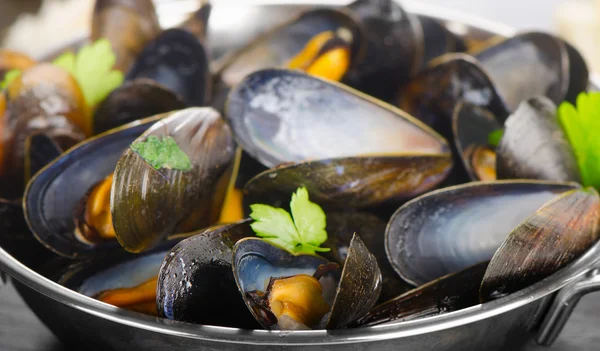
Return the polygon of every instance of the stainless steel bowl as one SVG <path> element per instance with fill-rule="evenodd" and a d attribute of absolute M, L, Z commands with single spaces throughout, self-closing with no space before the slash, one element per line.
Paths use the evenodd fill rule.
<path fill-rule="evenodd" d="M 75 342 L 89 349 L 106 350 L 110 349 L 123 350 L 139 349 L 150 350 L 181 350 L 282 349 L 309 347 L 314 350 L 381 349 L 412 350 L 499 350 L 516 349 L 533 337 L 540 345 L 550 345 L 557 337 L 576 304 L 583 295 L 600 289 L 600 243 L 598 243 L 581 258 L 548 278 L 528 288 L 498 300 L 451 313 L 421 320 L 348 330 L 282 331 L 246 330 L 232 328 L 197 325 L 166 320 L 120 309 L 74 292 L 55 283 L 32 270 L 0 248 L 0 269 L 12 276 L 22 297 L 42 321 L 65 343 Z M 254 8 L 252 17 L 239 26 L 217 26 L 211 29 L 211 44 L 217 56 L 225 50 L 241 44 L 242 40 L 268 27 L 270 19 L 290 15 L 299 9 L 298 3 Z M 457 34 L 479 39 L 497 35 L 510 36 L 514 31 L 501 25 L 415 2 L 406 7 L 420 16 L 434 17 L 443 21 Z M 218 4 L 215 12 L 220 13 Z M 171 12 L 162 15 L 172 16 Z"/>

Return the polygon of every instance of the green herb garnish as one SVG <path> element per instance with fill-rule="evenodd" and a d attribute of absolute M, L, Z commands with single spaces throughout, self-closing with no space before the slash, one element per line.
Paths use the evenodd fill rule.
<path fill-rule="evenodd" d="M 54 60 L 53 63 L 71 73 L 80 86 L 88 106 L 92 108 L 105 99 L 107 95 L 122 84 L 124 80 L 123 73 L 117 70 L 112 70 L 116 60 L 116 56 L 112 50 L 110 42 L 106 39 L 100 39 L 93 43 L 88 45 L 80 49 L 76 55 L 72 52 L 66 52 Z"/>
<path fill-rule="evenodd" d="M 2 81 L 0 84 L 0 89 L 6 89 L 14 80 L 20 76 L 21 72 L 20 70 L 14 69 L 13 70 L 9 70 L 4 76 Z"/>
<path fill-rule="evenodd" d="M 315 254 L 315 252 L 327 252 L 331 249 L 319 247 L 327 240 L 326 223 L 326 215 L 319 205 L 310 201 L 307 189 L 301 186 L 292 196 L 290 204 L 291 216 L 286 210 L 262 204 L 254 204 L 250 206 L 252 212 L 249 216 L 256 221 L 251 224 L 252 228 L 257 235 L 265 240 L 282 247 L 294 254 Z"/>
<path fill-rule="evenodd" d="M 131 149 L 137 153 L 150 165 L 156 169 L 172 169 L 184 171 L 189 171 L 192 167 L 191 162 L 186 153 L 181 150 L 174 139 L 169 136 L 160 139 L 156 136 L 149 136 L 146 140 L 134 142 L 131 146 Z"/>
<path fill-rule="evenodd" d="M 583 92 L 578 95 L 576 102 L 576 107 L 568 102 L 562 102 L 558 109 L 558 117 L 563 129 L 574 152 L 582 180 L 582 185 L 595 187 L 596 189 L 600 189 L 600 138 L 597 136 L 600 131 L 600 92 L 587 93 Z"/>
<path fill-rule="evenodd" d="M 503 129 L 496 129 L 488 135 L 488 145 L 495 148 L 499 145 L 501 139 L 502 139 L 504 131 Z"/>

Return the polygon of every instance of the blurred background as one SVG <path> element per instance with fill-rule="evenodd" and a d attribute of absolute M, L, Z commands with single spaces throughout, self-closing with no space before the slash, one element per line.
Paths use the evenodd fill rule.
<path fill-rule="evenodd" d="M 600 36 L 596 35 L 600 30 L 600 0 L 445 0 L 403 0 L 405 5 L 433 4 L 448 8 L 448 11 L 467 13 L 503 23 L 518 30 L 538 29 L 553 32 L 568 40 L 584 54 L 589 65 L 595 73 L 600 72 Z M 0 36 L 3 41 L 3 46 L 23 51 L 33 56 L 41 55 L 65 42 L 66 38 L 84 37 L 88 28 L 93 0 L 1 0 L 2 6 L 0 13 Z M 224 4 L 229 5 L 233 13 L 254 0 L 213 0 L 213 4 Z M 156 0 L 163 7 L 168 9 L 176 4 L 178 0 Z M 333 0 L 343 5 L 349 0 Z M 307 4 L 319 2 L 314 0 L 304 0 Z"/>

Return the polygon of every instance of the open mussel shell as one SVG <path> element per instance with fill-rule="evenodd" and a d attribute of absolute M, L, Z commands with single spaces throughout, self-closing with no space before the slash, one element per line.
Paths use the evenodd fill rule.
<path fill-rule="evenodd" d="M 232 248 L 239 239 L 254 235 L 247 220 L 238 223 L 211 227 L 200 232 L 180 242 L 166 255 L 161 267 L 157 287 L 157 301 L 159 316 L 173 320 L 195 323 L 253 329 L 257 326 L 257 322 L 247 309 L 235 282 L 232 269 Z"/>
<path fill-rule="evenodd" d="M 495 83 L 509 110 L 514 111 L 522 100 L 538 96 L 546 96 L 558 105 L 568 97 L 575 97 L 580 92 L 587 88 L 588 74 L 586 66 L 582 58 L 572 47 L 568 47 L 564 41 L 552 35 L 539 32 L 528 32 L 519 34 L 494 44 L 474 55 L 476 57 Z"/>
<path fill-rule="evenodd" d="M 327 260 L 319 256 L 307 255 L 294 255 L 279 247 L 257 238 L 247 238 L 239 241 L 234 245 L 232 266 L 234 278 L 246 305 L 258 322 L 266 329 L 275 329 L 279 328 L 277 319 L 271 311 L 269 306 L 262 306 L 249 295 L 257 291 L 266 292 L 271 278 L 288 277 L 300 274 L 312 276 L 320 266 L 327 264 Z M 322 285 L 326 283 L 322 293 L 327 303 L 331 306 L 335 293 L 336 282 L 325 281 L 322 276 L 319 280 Z"/>
<path fill-rule="evenodd" d="M 115 306 L 143 313 L 157 316 L 157 305 L 156 301 L 157 287 L 157 277 L 164 258 L 176 241 L 172 241 L 150 252 L 139 255 L 134 255 L 117 248 L 100 255 L 94 255 L 70 265 L 59 276 L 58 283 L 81 294 Z"/>
<path fill-rule="evenodd" d="M 499 179 L 522 178 L 561 181 L 573 181 L 580 182 L 580 175 L 574 153 L 565 135 L 558 118 L 556 106 L 547 97 L 534 97 L 521 103 L 518 108 L 506 121 L 504 127 L 504 133 L 496 150 L 497 156 L 496 163 L 497 175 Z"/>
<path fill-rule="evenodd" d="M 350 44 L 351 56 L 355 62 L 362 56 L 365 41 L 361 30 L 355 19 L 345 11 L 341 9 L 333 9 L 322 8 L 307 11 L 288 21 L 272 29 L 248 44 L 237 52 L 232 54 L 228 58 L 218 70 L 218 74 L 221 81 L 227 88 L 238 84 L 248 75 L 259 70 L 267 68 L 285 68 L 291 59 L 301 52 L 314 37 L 325 32 L 330 32 L 340 37 Z"/>
<path fill-rule="evenodd" d="M 486 271 L 480 290 L 481 301 L 486 301 L 502 297 L 542 280 L 565 266 L 589 249 L 598 239 L 600 233 L 599 229 L 600 211 L 600 198 L 596 190 L 591 188 L 572 190 L 547 203 L 515 228 L 494 255 Z"/>
<path fill-rule="evenodd" d="M 0 196 L 9 199 L 21 198 L 24 187 L 25 142 L 28 136 L 34 133 L 44 133 L 58 142 L 64 150 L 85 138 L 88 120 L 88 114 L 84 99 L 78 84 L 69 73 L 51 64 L 40 64 L 26 70 L 9 85 L 0 104 L 5 104 L 5 108 L 0 107 L 0 125 L 3 135 L 0 148 Z"/>
<path fill-rule="evenodd" d="M 387 256 L 393 267 L 404 280 L 418 286 L 448 274 L 456 272 L 483 261 L 489 261 L 513 229 L 547 202 L 570 190 L 578 188 L 577 183 L 561 183 L 519 180 L 513 181 L 477 182 L 436 190 L 408 202 L 398 209 L 389 222 L 386 230 L 385 239 Z"/>
<path fill-rule="evenodd" d="M 348 74 L 347 81 L 350 85 L 368 94 L 387 101 L 400 83 L 404 82 L 419 70 L 423 55 L 423 32 L 421 24 L 417 18 L 403 9 L 398 2 L 390 0 L 357 0 L 346 6 L 359 18 L 361 25 L 365 28 L 367 48 L 365 58 Z"/>
<path fill-rule="evenodd" d="M 299 275 L 319 275 L 318 280 L 322 288 L 323 300 L 330 306 L 330 311 L 324 314 L 321 321 L 315 324 L 320 328 L 335 329 L 343 328 L 351 322 L 365 315 L 377 302 L 381 288 L 381 275 L 375 258 L 355 233 L 350 243 L 341 276 L 327 271 L 333 269 L 326 260 L 318 256 L 306 255 L 294 255 L 263 240 L 251 238 L 240 240 L 234 248 L 233 270 L 237 285 L 249 309 L 260 323 L 267 329 L 289 329 L 289 325 L 278 319 L 268 298 L 273 292 L 273 279 L 287 278 Z M 257 296 L 261 299 L 264 295 L 267 300 L 262 303 L 257 303 Z"/>
<path fill-rule="evenodd" d="M 296 71 L 276 69 L 268 69 L 252 73 L 230 91 L 226 107 L 226 116 L 236 139 L 243 149 L 267 167 L 272 167 L 281 163 L 365 155 L 390 156 L 411 153 L 439 155 L 449 153 L 449 146 L 444 139 L 429 128 L 402 111 L 337 83 L 327 81 Z"/>
<path fill-rule="evenodd" d="M 479 304 L 479 288 L 489 262 L 482 262 L 458 272 L 450 274 L 430 282 L 374 307 L 367 315 L 353 323 L 350 327 L 363 327 L 392 322 L 399 322 L 434 316 L 459 310 Z"/>
<path fill-rule="evenodd" d="M 23 207 L 29 227 L 38 240 L 45 246 L 58 254 L 68 257 L 76 257 L 86 253 L 118 246 L 116 241 L 91 246 L 78 240 L 75 235 L 74 211 L 92 186 L 114 171 L 116 164 L 124 150 L 149 127 L 164 116 L 160 115 L 143 120 L 134 122 L 120 128 L 106 132 L 79 144 L 66 152 L 60 157 L 44 168 L 31 179 L 26 190 L 23 201 Z"/>
<path fill-rule="evenodd" d="M 111 43 L 112 49 L 116 56 L 115 68 L 123 72 L 127 72 L 147 43 L 160 33 L 161 29 L 159 24 L 154 5 L 153 0 L 96 0 L 92 19 L 91 36 L 91 42 L 104 38 L 108 39 Z"/>
<path fill-rule="evenodd" d="M 401 89 L 399 95 L 398 106 L 405 111 L 414 116 L 449 139 L 452 138 L 451 120 L 456 105 L 462 101 L 486 108 L 495 115 L 501 124 L 509 114 L 491 79 L 474 57 L 460 53 L 450 53 L 430 62 L 427 68 Z"/>
<path fill-rule="evenodd" d="M 464 42 L 453 33 L 447 29 L 445 25 L 438 20 L 434 18 L 423 16 L 419 16 L 418 19 L 422 28 L 423 36 L 423 54 L 421 66 L 425 67 L 429 61 L 433 59 L 448 53 L 465 51 L 466 47 Z"/>
<path fill-rule="evenodd" d="M 395 202 L 416 196 L 433 188 L 442 182 L 450 171 L 452 164 L 451 155 L 411 155 L 368 157 L 351 157 L 302 162 L 282 165 L 263 172 L 254 177 L 245 185 L 244 190 L 249 201 L 276 204 L 300 186 L 306 187 L 313 201 L 327 208 L 363 208 L 375 206 L 387 202 Z"/>
<path fill-rule="evenodd" d="M 112 185 L 110 205 L 114 229 L 120 243 L 128 251 L 139 252 L 149 249 L 171 234 L 189 232 L 203 228 L 215 223 L 219 217 L 231 177 L 234 163 L 240 161 L 235 158 L 236 148 L 229 128 L 218 112 L 211 108 L 200 108 L 196 107 L 173 112 L 142 134 L 136 141 L 144 141 L 151 136 L 160 138 L 171 137 L 182 151 L 189 157 L 192 166 L 189 171 L 163 168 L 156 169 L 130 147 L 123 153 L 116 166 Z"/>
<path fill-rule="evenodd" d="M 333 304 L 326 328 L 329 329 L 338 329 L 343 328 L 352 322 L 366 315 L 377 302 L 382 288 L 382 276 L 375 257 L 369 251 L 358 235 L 354 234 L 350 242 L 348 249 L 348 253 L 345 261 Z"/>
<path fill-rule="evenodd" d="M 163 32 L 145 46 L 131 69 L 127 74 L 126 79 L 131 80 L 139 78 L 151 79 L 179 95 L 188 106 L 202 106 L 206 104 L 210 97 L 212 81 L 210 75 L 207 54 L 203 46 L 194 35 L 183 29 L 173 28 Z"/>
<path fill-rule="evenodd" d="M 127 123 L 143 118 L 155 115 L 185 108 L 186 106 L 181 97 L 172 91 L 149 79 L 139 78 L 125 83 L 111 92 L 96 109 L 94 116 L 94 125 L 93 129 L 96 134 L 115 128 Z"/>
<path fill-rule="evenodd" d="M 321 246 L 332 249 L 328 252 L 320 253 L 325 257 L 338 264 L 343 265 L 348 255 L 350 243 L 355 233 L 360 233 L 360 238 L 369 251 L 376 259 L 382 275 L 382 287 L 379 302 L 384 302 L 413 288 L 401 279 L 395 271 L 388 260 L 385 251 L 384 239 L 385 235 L 386 222 L 375 214 L 367 212 L 348 211 L 346 212 L 333 212 L 327 213 L 327 223 L 326 230 L 328 233 L 327 241 Z"/>
<path fill-rule="evenodd" d="M 473 104 L 460 101 L 455 108 L 452 119 L 452 128 L 456 149 L 471 180 L 477 181 L 478 180 L 490 181 L 496 179 L 496 156 L 495 151 L 488 146 L 488 136 L 494 131 L 503 128 L 494 115 L 486 109 Z"/>

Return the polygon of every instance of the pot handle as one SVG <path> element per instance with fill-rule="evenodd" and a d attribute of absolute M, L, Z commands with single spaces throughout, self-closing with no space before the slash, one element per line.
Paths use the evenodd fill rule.
<path fill-rule="evenodd" d="M 593 292 L 600 291 L 600 269 L 594 269 L 587 274 L 581 279 L 567 285 L 558 292 L 549 309 L 543 321 L 536 340 L 539 345 L 546 346 L 552 345 L 559 335 L 574 309 L 581 298 L 586 295 Z"/>

